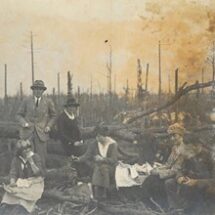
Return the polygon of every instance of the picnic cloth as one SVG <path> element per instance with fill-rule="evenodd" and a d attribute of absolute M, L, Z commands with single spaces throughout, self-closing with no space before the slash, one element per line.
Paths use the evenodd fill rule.
<path fill-rule="evenodd" d="M 145 180 L 149 175 L 152 168 L 150 164 L 146 163 L 142 165 L 136 164 L 132 165 L 128 164 L 124 164 L 123 162 L 119 162 L 117 166 L 116 167 L 115 175 L 116 187 L 118 188 L 123 187 L 127 187 L 138 186 L 142 185 Z"/>
<path fill-rule="evenodd" d="M 44 189 L 44 179 L 41 177 L 31 177 L 33 178 L 23 179 L 18 179 L 16 183 L 16 186 L 12 187 L 9 185 L 4 185 L 4 190 L 6 191 L 3 197 L 2 202 L 2 203 L 13 204 L 18 204 L 23 206 L 27 211 L 31 213 L 33 210 L 36 203 L 41 197 L 43 193 Z"/>

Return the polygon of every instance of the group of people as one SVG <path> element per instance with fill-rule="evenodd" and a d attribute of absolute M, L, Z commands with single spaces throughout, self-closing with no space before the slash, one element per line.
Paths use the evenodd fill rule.
<path fill-rule="evenodd" d="M 49 99 L 42 96 L 44 92 L 47 88 L 42 80 L 36 80 L 31 87 L 33 93 L 33 97 L 29 97 L 22 102 L 18 110 L 16 117 L 20 125 L 20 139 L 16 144 L 15 156 L 11 163 L 10 175 L 10 184 L 4 186 L 5 191 L 6 191 L 3 197 L 0 209 L 0 214 L 21 215 L 30 214 L 34 209 L 37 200 L 41 198 L 44 188 L 44 179 L 46 171 L 47 142 L 49 138 L 49 133 L 56 119 L 56 111 L 53 102 Z"/>
<path fill-rule="evenodd" d="M 89 146 L 87 151 L 83 156 L 79 156 L 83 153 L 78 151 L 78 147 L 74 147 L 82 144 L 81 136 L 76 117 L 76 112 L 79 105 L 74 98 L 69 98 L 64 106 L 63 112 L 57 117 L 56 111 L 52 100 L 42 95 L 47 88 L 42 80 L 36 80 L 31 87 L 33 93 L 33 97 L 29 97 L 22 102 L 17 112 L 16 117 L 20 125 L 20 140 L 17 141 L 16 147 L 15 156 L 11 163 L 10 178 L 10 184 L 4 187 L 5 191 L 0 208 L 0 214 L 21 215 L 29 214 L 32 212 L 37 201 L 42 195 L 44 188 L 44 178 L 46 173 L 47 143 L 49 139 L 49 133 L 53 125 L 57 124 L 63 148 L 68 156 L 72 154 L 81 157 L 75 157 L 74 161 L 77 163 L 81 163 L 87 160 L 95 161 L 98 165 L 95 164 L 92 178 L 92 182 L 95 192 L 95 196 L 102 196 L 106 197 L 106 192 L 110 184 L 111 176 L 109 176 L 109 167 L 111 170 L 111 174 L 114 175 L 114 165 L 117 161 L 117 147 L 115 142 L 110 138 L 106 138 L 105 131 L 101 129 L 96 129 L 98 145 L 95 143 Z"/>
<path fill-rule="evenodd" d="M 20 138 L 16 145 L 15 156 L 11 163 L 10 178 L 10 184 L 4 186 L 5 192 L 0 208 L 0 214 L 21 215 L 30 214 L 33 210 L 35 203 L 42 195 L 44 187 L 44 179 L 46 172 L 47 146 L 49 138 L 49 133 L 53 125 L 56 123 L 57 115 L 53 101 L 48 98 L 43 96 L 43 94 L 47 88 L 42 80 L 36 80 L 31 87 L 34 96 L 24 99 L 17 111 L 16 118 L 20 126 Z M 66 152 L 70 146 L 69 142 L 73 141 L 80 140 L 80 133 L 77 127 L 76 119 L 72 111 L 73 107 L 78 107 L 78 105 L 73 98 L 70 98 L 65 105 L 65 109 L 58 119 L 59 128 L 65 132 L 61 132 L 62 136 L 62 143 Z M 66 130 L 59 125 L 63 119 L 64 125 L 69 124 L 70 130 L 73 134 L 74 139 L 71 140 L 68 129 Z"/>
<path fill-rule="evenodd" d="M 88 162 L 92 163 L 93 171 L 91 178 L 93 190 L 93 197 L 97 200 L 107 199 L 110 188 L 113 188 L 115 184 L 114 177 L 116 167 L 118 163 L 118 144 L 108 135 L 108 129 L 104 127 L 99 127 L 95 129 L 96 137 L 94 142 L 88 145 L 86 152 L 78 151 L 76 147 L 81 144 L 81 135 L 76 118 L 76 112 L 79 105 L 73 97 L 67 100 L 64 110 L 58 118 L 56 112 L 53 102 L 48 98 L 42 96 L 46 88 L 42 80 L 36 80 L 31 87 L 34 97 L 30 97 L 23 101 L 17 112 L 17 119 L 20 124 L 20 139 L 17 143 L 15 156 L 11 164 L 10 179 L 10 184 L 4 187 L 6 191 L 0 207 L 0 214 L 23 214 L 30 214 L 33 210 L 34 206 L 43 193 L 46 170 L 47 143 L 51 128 L 57 121 L 63 147 L 69 157 L 73 151 L 72 161 L 77 164 Z M 214 162 L 210 150 L 205 147 L 202 143 L 190 144 L 183 140 L 186 129 L 181 125 L 177 123 L 170 126 L 167 131 L 172 138 L 173 147 L 166 163 L 152 169 L 149 177 L 158 179 L 150 182 L 150 186 L 142 184 L 142 187 L 147 186 L 149 194 L 151 188 L 153 193 L 158 181 L 163 184 L 169 207 L 171 211 L 179 211 L 183 209 L 188 211 L 205 202 L 213 181 L 213 172 Z"/>
<path fill-rule="evenodd" d="M 151 171 L 151 175 L 157 176 L 163 183 L 165 190 L 167 198 L 168 206 L 169 210 L 173 212 L 173 214 L 181 214 L 185 213 L 190 214 L 204 214 L 206 210 L 209 206 L 210 201 L 213 196 L 212 190 L 210 190 L 214 183 L 214 162 L 211 150 L 200 141 L 196 138 L 194 143 L 190 143 L 192 139 L 185 140 L 184 136 L 186 132 L 185 128 L 181 124 L 176 123 L 168 127 L 167 132 L 171 135 L 171 139 L 173 144 L 170 154 L 165 164 L 159 167 L 155 168 Z"/>

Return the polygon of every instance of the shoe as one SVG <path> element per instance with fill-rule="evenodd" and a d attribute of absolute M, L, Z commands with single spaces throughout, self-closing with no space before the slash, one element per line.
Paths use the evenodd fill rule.
<path fill-rule="evenodd" d="M 97 208 L 98 206 L 98 201 L 95 199 L 91 199 L 88 205 L 88 210 L 91 211 Z"/>
<path fill-rule="evenodd" d="M 172 208 L 168 210 L 168 214 L 171 215 L 184 215 L 184 209 L 179 209 L 181 208 L 176 209 L 172 209 Z"/>

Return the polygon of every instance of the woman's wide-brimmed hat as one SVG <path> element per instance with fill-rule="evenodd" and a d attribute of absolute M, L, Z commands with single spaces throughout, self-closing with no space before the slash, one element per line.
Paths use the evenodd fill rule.
<path fill-rule="evenodd" d="M 32 91 L 34 89 L 39 89 L 46 90 L 47 88 L 45 86 L 44 82 L 41 80 L 35 80 L 32 86 L 31 87 Z"/>
<path fill-rule="evenodd" d="M 64 103 L 64 107 L 77 107 L 81 105 L 77 102 L 76 102 L 75 98 L 68 98 L 65 104 Z"/>
<path fill-rule="evenodd" d="M 178 123 L 176 123 L 171 125 L 170 125 L 167 131 L 169 134 L 178 134 L 182 136 L 184 136 L 184 135 L 186 131 L 184 127 Z"/>
<path fill-rule="evenodd" d="M 110 132 L 109 133 L 108 127 L 104 126 L 96 126 L 94 130 L 94 131 L 96 135 L 108 136 Z"/>

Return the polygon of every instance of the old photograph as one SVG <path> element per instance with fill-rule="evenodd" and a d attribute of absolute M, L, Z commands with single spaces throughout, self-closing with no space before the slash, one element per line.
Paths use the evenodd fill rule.
<path fill-rule="evenodd" d="M 0 0 L 0 170 L 0 215 L 215 215 L 215 22 L 215 0 L 46 0 Z"/>

